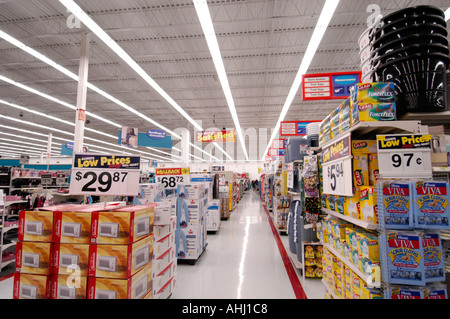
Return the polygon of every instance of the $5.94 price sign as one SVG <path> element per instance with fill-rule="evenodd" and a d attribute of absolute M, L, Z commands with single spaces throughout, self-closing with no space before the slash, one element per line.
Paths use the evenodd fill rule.
<path fill-rule="evenodd" d="M 186 184 L 190 183 L 190 168 L 159 168 L 155 170 L 156 183 L 161 183 L 167 189 L 176 189 L 179 184 Z"/>
<path fill-rule="evenodd" d="M 431 156 L 431 135 L 425 134 L 402 134 L 400 135 L 377 135 L 378 156 L 379 170 L 380 174 L 383 178 L 396 177 L 432 177 Z"/>
<path fill-rule="evenodd" d="M 324 193 L 334 195 L 351 196 L 353 195 L 352 174 L 352 160 L 350 142 L 350 134 L 347 134 L 332 144 L 324 148 L 322 152 L 322 157 L 323 165 L 322 163 L 323 187 Z"/>
<path fill-rule="evenodd" d="M 74 158 L 74 162 L 70 184 L 69 193 L 75 195 L 118 196 L 134 196 L 138 194 L 139 190 L 140 156 L 110 155 L 76 154 Z"/>

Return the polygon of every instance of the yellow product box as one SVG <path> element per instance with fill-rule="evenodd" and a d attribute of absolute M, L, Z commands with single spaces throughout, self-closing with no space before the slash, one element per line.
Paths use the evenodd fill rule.
<path fill-rule="evenodd" d="M 372 260 L 380 260 L 379 245 L 378 236 L 375 235 L 367 232 L 359 232 L 358 237 L 357 235 L 358 245 L 358 250 L 361 255 L 362 256 L 368 258 Z"/>
<path fill-rule="evenodd" d="M 52 268 L 51 273 L 64 275 L 69 273 L 75 273 L 80 276 L 88 276 L 89 256 L 89 244 L 58 243 L 55 243 L 53 247 L 52 260 Z"/>
<path fill-rule="evenodd" d="M 334 237 L 332 233 L 331 232 L 327 234 L 327 243 L 331 245 L 331 246 L 335 245 L 333 244 L 334 240 Z"/>
<path fill-rule="evenodd" d="M 39 242 L 53 242 L 53 211 L 42 211 L 36 210 L 34 211 L 20 211 L 19 214 L 18 240 L 22 241 Z"/>
<path fill-rule="evenodd" d="M 363 155 L 376 154 L 377 152 L 377 141 L 375 140 L 352 140 L 351 143 L 352 151 L 352 155 Z"/>
<path fill-rule="evenodd" d="M 367 285 L 364 280 L 361 279 L 358 275 L 353 272 L 352 275 L 352 290 L 354 295 L 356 294 L 360 297 L 357 299 L 361 299 L 362 293 L 362 289 L 367 286 Z"/>
<path fill-rule="evenodd" d="M 342 288 L 345 288 L 345 280 L 343 272 L 336 270 L 334 270 L 335 286 L 338 286 Z"/>
<path fill-rule="evenodd" d="M 143 299 L 152 289 L 152 266 L 151 263 L 128 278 L 119 279 L 115 278 L 103 278 L 89 277 L 88 281 L 87 298 L 90 299 Z"/>
<path fill-rule="evenodd" d="M 341 243 L 340 244 L 341 251 L 340 249 L 341 256 L 342 255 L 347 258 L 349 258 L 349 248 L 348 244 L 345 239 L 340 239 Z"/>
<path fill-rule="evenodd" d="M 332 233 L 332 223 L 331 221 L 333 220 L 329 219 L 328 220 L 324 220 L 324 222 L 325 228 L 328 233 Z"/>
<path fill-rule="evenodd" d="M 378 160 L 378 156 L 375 152 L 375 154 L 371 154 L 367 155 L 369 156 L 368 162 L 369 160 L 369 185 L 376 186 L 378 181 L 380 180 L 379 169 Z"/>
<path fill-rule="evenodd" d="M 364 257 L 360 257 L 358 268 L 361 269 L 359 270 L 368 276 L 373 275 L 375 276 L 380 273 L 380 261 L 376 260 L 372 260 L 368 258 Z"/>
<path fill-rule="evenodd" d="M 350 249 L 357 250 L 358 248 L 358 239 L 357 235 L 359 231 L 357 228 L 346 228 L 346 241 L 348 244 Z"/>
<path fill-rule="evenodd" d="M 339 237 L 333 236 L 333 247 L 336 251 L 340 252 L 341 248 L 341 242 Z"/>
<path fill-rule="evenodd" d="M 354 187 L 354 195 L 351 197 L 346 197 L 344 204 L 344 215 L 359 219 L 360 217 L 360 187 Z"/>
<path fill-rule="evenodd" d="M 356 249 L 352 249 L 350 252 L 350 262 L 352 262 L 355 266 L 359 267 L 360 259 L 362 258 L 361 256 Z"/>
<path fill-rule="evenodd" d="M 91 243 L 104 244 L 129 244 L 135 242 L 144 237 L 153 233 L 154 219 L 154 207 L 148 206 L 127 206 L 111 211 L 92 212 L 91 233 Z"/>
<path fill-rule="evenodd" d="M 13 299 L 50 299 L 51 283 L 51 275 L 44 275 L 28 274 L 16 272 L 14 275 L 13 284 Z"/>
<path fill-rule="evenodd" d="M 354 186 L 358 187 L 363 186 L 368 186 L 369 184 L 369 174 L 368 159 L 368 155 L 353 155 L 353 176 Z"/>
<path fill-rule="evenodd" d="M 335 195 L 326 194 L 327 205 L 326 208 L 332 210 L 332 211 L 336 211 Z"/>
<path fill-rule="evenodd" d="M 350 283 L 352 279 L 353 274 L 352 276 L 353 271 L 352 269 L 345 265 L 344 266 L 344 275 L 345 281 Z"/>
<path fill-rule="evenodd" d="M 341 239 L 345 239 L 346 233 L 346 228 L 353 228 L 354 225 L 351 223 L 346 222 L 339 220 L 332 220 L 332 232 L 334 236 Z"/>
<path fill-rule="evenodd" d="M 83 276 L 76 275 L 64 275 L 61 274 L 57 275 L 51 275 L 51 292 L 50 299 L 87 299 L 87 282 L 88 278 Z"/>
<path fill-rule="evenodd" d="M 51 274 L 53 243 L 35 242 L 23 242 L 19 241 L 16 245 L 16 272 L 25 273 L 47 275 Z"/>
<path fill-rule="evenodd" d="M 384 299 L 384 295 L 382 291 L 380 289 L 364 287 L 361 289 L 362 293 L 362 298 L 360 299 Z"/>
<path fill-rule="evenodd" d="M 70 212 L 54 211 L 54 217 L 53 242 L 67 243 L 90 244 L 91 220 L 91 213 L 85 212 Z"/>
<path fill-rule="evenodd" d="M 114 278 L 124 279 L 133 275 L 152 261 L 153 255 L 153 236 L 149 235 L 132 244 L 124 245 L 90 244 L 88 276 L 91 277 Z"/>
<path fill-rule="evenodd" d="M 360 210 L 361 212 L 360 219 L 370 223 L 378 224 L 378 213 L 377 190 L 377 186 L 361 186 L 360 189 Z"/>
<path fill-rule="evenodd" d="M 335 285 L 335 294 L 340 298 L 344 298 L 344 288 L 338 285 Z"/>

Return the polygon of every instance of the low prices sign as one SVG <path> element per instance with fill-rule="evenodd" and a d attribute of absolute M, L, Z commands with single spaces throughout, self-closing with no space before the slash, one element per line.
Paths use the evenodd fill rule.
<path fill-rule="evenodd" d="M 207 143 L 214 142 L 235 142 L 236 140 L 236 135 L 235 130 L 228 130 L 226 131 L 198 131 L 196 137 L 196 141 L 199 142 Z"/>
<path fill-rule="evenodd" d="M 351 145 L 350 134 L 346 134 L 345 136 L 323 149 L 323 165 L 322 163 L 323 171 L 323 185 L 324 193 L 334 195 L 351 196 L 353 195 L 352 172 L 352 166 Z"/>
<path fill-rule="evenodd" d="M 395 177 L 432 177 L 431 152 L 431 144 L 432 136 L 427 134 L 400 134 L 398 135 L 393 134 L 389 135 L 377 135 L 378 158 L 380 175 L 384 178 Z"/>
<path fill-rule="evenodd" d="M 190 168 L 157 168 L 155 172 L 156 183 L 162 183 L 166 189 L 176 189 L 179 184 L 184 184 L 190 182 Z"/>
<path fill-rule="evenodd" d="M 112 155 L 75 154 L 69 190 L 70 194 L 77 195 L 116 196 L 134 196 L 139 194 L 140 156 Z"/>

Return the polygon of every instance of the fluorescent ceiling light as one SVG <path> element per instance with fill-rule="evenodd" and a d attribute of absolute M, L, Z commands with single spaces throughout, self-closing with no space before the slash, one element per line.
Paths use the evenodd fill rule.
<path fill-rule="evenodd" d="M 8 106 L 12 107 L 28 112 L 50 119 L 60 122 L 67 125 L 74 126 L 75 126 L 75 123 L 60 119 L 56 117 L 37 111 L 27 108 L 23 106 L 20 106 L 10 102 L 0 99 L 0 104 L 8 105 Z M 101 131 L 86 127 L 85 130 L 89 131 L 109 137 L 115 139 L 118 137 Z"/>
<path fill-rule="evenodd" d="M 323 8 L 314 30 L 301 64 L 292 86 L 288 95 L 270 139 L 265 151 L 262 156 L 262 160 L 264 159 L 274 139 L 279 133 L 280 126 L 286 115 L 296 94 L 298 91 L 302 82 L 302 77 L 307 71 L 320 43 L 332 17 L 339 3 L 339 0 L 327 0 Z"/>
<path fill-rule="evenodd" d="M 58 0 L 72 13 L 92 32 L 100 39 L 127 64 L 145 81 L 156 91 L 173 107 L 194 126 L 197 130 L 204 130 L 201 126 L 185 112 L 183 108 L 176 103 L 139 65 L 129 54 L 125 51 L 85 12 L 72 0 Z M 150 119 L 141 113 L 114 98 L 105 92 L 88 83 L 87 86 L 98 93 L 118 104 L 137 115 L 143 118 L 180 139 L 181 137 L 158 123 Z M 240 126 L 237 126 L 238 132 L 241 132 Z M 245 143 L 243 147 L 246 155 Z M 190 145 L 196 147 L 191 142 Z M 205 154 L 210 155 L 207 153 L 202 150 Z"/>
<path fill-rule="evenodd" d="M 445 19 L 447 22 L 450 18 L 450 6 L 445 12 Z"/>
<path fill-rule="evenodd" d="M 92 19 L 72 0 L 60 0 L 60 2 L 82 22 L 89 29 L 125 62 L 170 104 L 181 114 L 196 128 L 201 130 L 202 129 L 199 124 L 190 117 L 163 89 L 139 66 L 128 53 L 127 53 Z"/>
<path fill-rule="evenodd" d="M 238 136 L 246 158 L 248 160 L 247 150 L 245 144 L 245 139 L 242 132 L 233 98 L 229 84 L 223 61 L 217 39 L 215 33 L 214 27 L 206 0 L 194 0 L 194 5 L 204 34 L 217 72 L 230 111 L 235 125 Z M 226 157 L 229 157 L 228 153 Z M 216 145 L 218 147 L 217 142 Z M 223 151 L 220 147 L 221 151 Z"/>

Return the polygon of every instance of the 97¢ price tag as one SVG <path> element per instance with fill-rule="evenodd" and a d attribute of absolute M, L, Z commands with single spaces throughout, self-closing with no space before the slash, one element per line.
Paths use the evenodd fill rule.
<path fill-rule="evenodd" d="M 379 172 L 382 177 L 431 177 L 432 173 L 431 158 L 431 135 L 377 135 Z"/>

